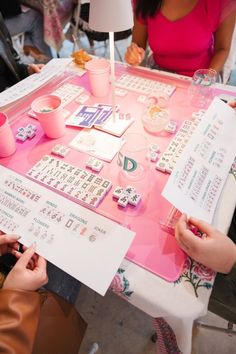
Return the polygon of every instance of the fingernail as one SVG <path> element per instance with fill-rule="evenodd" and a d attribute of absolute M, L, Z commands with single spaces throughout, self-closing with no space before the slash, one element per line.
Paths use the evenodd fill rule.
<path fill-rule="evenodd" d="M 17 238 L 17 240 L 21 239 L 21 236 L 17 236 L 16 240 Z"/>
<path fill-rule="evenodd" d="M 31 247 L 35 249 L 36 249 L 37 243 L 36 245 L 36 241 L 35 241 L 31 244 L 30 248 Z"/>

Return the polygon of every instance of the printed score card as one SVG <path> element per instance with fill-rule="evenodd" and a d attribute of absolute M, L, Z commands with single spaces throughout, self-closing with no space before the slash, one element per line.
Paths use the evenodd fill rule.
<path fill-rule="evenodd" d="M 113 159 L 120 149 L 124 141 L 117 137 L 94 129 L 83 129 L 78 133 L 70 143 L 69 146 L 74 149 L 80 151 L 84 152 L 103 160 L 109 162 Z"/>
<path fill-rule="evenodd" d="M 21 236 L 21 241 L 26 247 L 36 241 L 36 252 L 101 295 L 105 294 L 135 235 L 132 231 L 111 220 L 100 215 L 82 206 L 70 201 L 24 177 L 0 165 L 0 230 L 6 233 L 13 233 Z"/>
<path fill-rule="evenodd" d="M 211 223 L 213 218 L 217 203 L 229 173 L 229 171 L 236 155 L 236 141 L 235 137 L 236 125 L 236 111 L 230 107 L 218 98 L 215 98 L 211 104 L 199 125 L 191 137 L 169 178 L 167 183 L 164 188 L 162 195 L 179 210 L 187 214 L 204 220 Z"/>

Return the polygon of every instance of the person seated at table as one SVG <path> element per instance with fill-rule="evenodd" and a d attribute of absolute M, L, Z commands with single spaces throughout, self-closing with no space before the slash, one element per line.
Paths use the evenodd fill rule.
<path fill-rule="evenodd" d="M 43 18 L 39 11 L 25 6 L 20 4 L 20 0 L 9 0 L 5 1 L 0 1 L 0 11 L 4 19 L 6 25 L 12 37 L 21 33 L 24 33 L 24 52 L 26 55 L 30 55 L 34 58 L 36 62 L 44 63 L 49 61 L 52 57 L 52 54 L 50 48 L 44 41 L 44 37 Z"/>
<path fill-rule="evenodd" d="M 44 64 L 33 64 L 27 65 L 20 63 L 20 59 L 12 44 L 11 37 L 2 17 L 1 12 L 0 11 L 0 92 L 13 85 L 19 81 L 23 79 L 29 75 L 40 72 Z"/>
<path fill-rule="evenodd" d="M 192 76 L 197 69 L 204 68 L 212 68 L 219 74 L 228 56 L 231 45 L 232 36 L 235 24 L 236 8 L 236 1 L 232 0 L 164 0 L 154 0 L 150 1 L 142 0 L 134 0 L 134 24 L 131 44 L 126 51 L 125 58 L 126 62 L 131 65 L 140 65 L 144 59 L 147 41 L 153 54 L 153 67 L 183 75 Z"/>
<path fill-rule="evenodd" d="M 46 268 L 46 260 L 36 254 L 34 245 L 25 250 L 23 254 L 17 251 L 19 247 L 18 240 L 19 238 L 15 235 L 7 235 L 0 232 L 0 247 L 1 257 L 10 255 L 18 259 L 8 274 L 1 274 L 4 280 L 0 293 L 0 311 L 1 315 L 0 328 L 0 352 L 5 354 L 18 353 L 29 353 L 40 354 L 45 353 L 50 354 L 59 353 L 64 354 L 68 353 L 73 354 L 77 354 L 86 328 L 86 324 L 75 309 L 68 303 L 59 297 L 45 292 L 40 292 L 36 290 L 46 284 L 48 280 Z"/>

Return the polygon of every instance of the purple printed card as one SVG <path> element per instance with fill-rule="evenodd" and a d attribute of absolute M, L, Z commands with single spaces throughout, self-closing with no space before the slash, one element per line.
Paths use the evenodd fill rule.
<path fill-rule="evenodd" d="M 97 118 L 96 122 L 93 124 L 100 126 L 104 125 L 107 120 L 112 116 L 112 107 L 109 105 L 98 104 L 100 105 L 96 106 L 102 109 L 102 110 L 98 117 Z"/>
<path fill-rule="evenodd" d="M 102 110 L 98 117 L 97 118 L 96 122 L 93 124 L 95 125 L 99 127 L 99 126 L 103 126 L 112 116 L 112 107 L 111 105 L 103 104 L 98 104 L 97 107 L 102 108 Z M 116 106 L 116 112 L 120 109 L 118 108 L 120 107 Z"/>
<path fill-rule="evenodd" d="M 66 125 L 77 126 L 77 127 L 90 128 L 95 124 L 96 120 L 102 111 L 102 108 L 93 106 L 80 106 L 78 110 L 76 110 L 68 119 L 67 118 Z"/>

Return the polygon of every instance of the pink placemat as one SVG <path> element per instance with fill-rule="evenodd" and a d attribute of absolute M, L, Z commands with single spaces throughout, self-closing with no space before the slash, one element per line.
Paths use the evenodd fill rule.
<path fill-rule="evenodd" d="M 95 211 L 124 225 L 136 232 L 135 239 L 127 253 L 126 258 L 159 276 L 169 281 L 174 281 L 179 278 L 185 261 L 186 256 L 177 244 L 174 237 L 161 229 L 160 221 L 165 220 L 172 206 L 160 195 L 169 175 L 160 172 L 155 169 L 155 164 L 151 162 L 148 172 L 143 179 L 133 184 L 137 191 L 142 194 L 142 202 L 136 207 L 119 207 L 112 197 L 112 192 L 117 185 L 124 186 L 132 184 L 121 176 L 115 157 L 111 163 L 106 163 L 99 175 L 112 181 L 113 185 L 111 190 Z M 8 111 L 9 118 L 14 120 L 12 127 L 15 133 L 20 126 L 32 123 L 38 126 L 36 137 L 23 143 L 17 141 L 17 151 L 13 156 L 0 160 L 1 164 L 23 175 L 44 155 L 49 154 L 54 145 L 60 143 L 67 146 L 80 129 L 67 127 L 66 135 L 59 139 L 49 139 L 44 135 L 38 122 L 27 115 L 32 100 L 40 95 L 52 92 L 62 79 L 57 78 L 10 109 Z M 187 94 L 189 83 L 182 80 L 166 78 L 155 73 L 131 69 L 124 66 L 117 66 L 116 73 L 117 77 L 123 72 L 128 72 L 170 83 L 176 84 L 177 89 L 170 99 L 169 106 L 171 119 L 176 120 L 179 127 L 183 120 L 191 118 L 192 112 L 199 109 L 190 106 Z M 124 97 L 116 97 L 116 103 L 120 105 L 120 110 L 124 113 L 130 113 L 136 121 L 129 127 L 129 132 L 139 132 L 146 136 L 149 143 L 155 143 L 159 145 L 162 151 L 166 148 L 173 136 L 167 133 L 158 136 L 147 133 L 143 128 L 141 121 L 141 114 L 144 106 L 137 101 L 138 94 L 130 92 Z M 65 161 L 85 169 L 85 163 L 89 156 L 72 149 Z M 69 76 L 62 78 L 67 82 L 77 83 L 89 90 L 87 74 L 81 78 Z M 92 96 L 85 104 L 106 103 L 111 103 L 111 93 L 108 97 L 97 99 Z M 65 107 L 72 112 L 79 106 L 74 102 Z M 223 90 L 216 90 L 216 94 L 227 92 Z"/>

